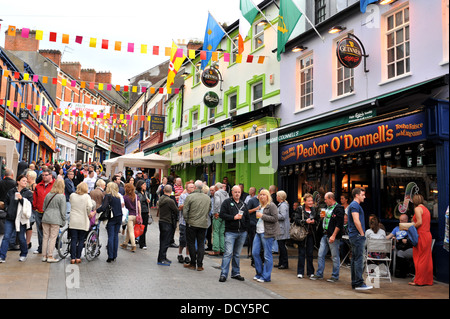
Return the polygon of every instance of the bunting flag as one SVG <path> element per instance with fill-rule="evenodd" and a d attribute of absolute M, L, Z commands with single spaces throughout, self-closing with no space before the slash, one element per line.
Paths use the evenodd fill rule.
<path fill-rule="evenodd" d="M 169 69 L 168 73 L 167 82 L 167 88 L 169 88 L 173 85 L 175 77 L 186 57 L 183 53 L 181 57 L 178 56 L 177 51 L 178 53 L 178 48 L 174 42 L 172 42 L 172 47 L 170 57 Z"/>
<path fill-rule="evenodd" d="M 241 16 L 239 19 L 239 25 L 238 48 L 238 54 L 242 54 L 244 50 L 244 41 L 247 36 L 252 24 L 256 17 L 258 13 L 258 9 L 256 8 L 251 0 L 240 0 L 240 8 Z"/>
<path fill-rule="evenodd" d="M 203 50 L 206 51 L 206 59 L 201 61 L 201 69 L 204 70 L 212 56 L 212 51 L 216 50 L 223 37 L 225 33 L 222 28 L 213 17 L 209 12 L 208 17 L 206 28 L 203 45 Z"/>
<path fill-rule="evenodd" d="M 302 14 L 297 7 L 295 3 L 291 0 L 284 0 L 280 2 L 279 15 L 277 37 L 277 58 L 279 62 L 281 59 L 281 53 L 285 51 L 285 45 L 288 41 L 290 36 Z"/>

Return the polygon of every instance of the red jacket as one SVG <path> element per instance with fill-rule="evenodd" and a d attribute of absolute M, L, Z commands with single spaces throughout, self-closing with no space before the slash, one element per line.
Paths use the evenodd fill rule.
<path fill-rule="evenodd" d="M 55 181 L 55 179 L 51 179 L 53 180 L 45 186 L 45 182 L 43 181 L 36 185 L 33 198 L 33 210 L 35 210 L 42 213 L 43 212 L 43 208 L 44 200 L 46 196 L 51 190 Z"/>

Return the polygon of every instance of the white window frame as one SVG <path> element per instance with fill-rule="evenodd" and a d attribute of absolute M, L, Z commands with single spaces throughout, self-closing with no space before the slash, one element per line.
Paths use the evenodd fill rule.
<path fill-rule="evenodd" d="M 200 111 L 196 110 L 192 112 L 192 122 L 191 129 L 194 130 L 198 128 L 199 118 L 199 112 Z M 195 115 L 196 117 L 195 123 L 194 121 Z"/>
<path fill-rule="evenodd" d="M 334 63 L 335 67 L 333 75 L 333 94 L 334 98 L 338 98 L 343 97 L 354 94 L 355 90 L 355 68 L 347 68 L 342 65 L 337 58 L 336 55 L 333 55 Z M 353 31 L 349 31 L 349 32 L 343 35 L 338 38 L 334 39 L 334 52 L 335 52 L 339 41 L 353 33 Z M 350 83 L 348 91 L 345 90 L 345 85 L 346 81 L 350 81 Z M 339 93 L 339 84 L 342 83 L 342 91 L 343 92 Z M 343 78 L 339 79 L 339 74 L 342 73 L 342 77 Z M 350 72 L 348 73 L 346 77 L 346 72 Z"/>
<path fill-rule="evenodd" d="M 260 19 L 255 23 L 253 24 L 252 29 L 252 50 L 254 51 L 264 46 L 265 44 L 264 40 L 264 36 L 265 26 L 258 27 L 258 23 L 259 23 L 264 19 Z M 260 37 L 262 39 L 262 43 L 260 44 L 257 43 L 257 41 Z M 260 28 L 262 29 L 258 31 L 258 28 Z"/>
<path fill-rule="evenodd" d="M 297 75 L 296 88 L 297 92 L 296 105 L 296 111 L 302 110 L 306 108 L 310 108 L 314 106 L 314 59 L 313 52 L 308 52 L 301 56 L 297 60 Z M 302 85 L 306 85 L 309 81 L 311 84 L 311 91 L 308 93 L 302 94 Z M 311 78 L 303 83 L 302 79 L 302 73 L 308 73 L 311 72 Z M 311 103 L 307 105 L 302 105 L 302 100 L 304 97 L 306 101 L 306 95 L 309 95 L 311 99 Z M 311 61 L 309 65 L 302 67 L 302 62 L 307 60 Z"/>
<path fill-rule="evenodd" d="M 251 109 L 256 111 L 255 104 L 261 103 L 261 109 L 263 106 L 263 83 L 264 85 L 263 81 L 258 81 L 260 82 L 254 83 L 251 87 Z M 259 86 L 257 85 L 261 85 L 261 97 L 256 99 L 254 97 L 254 91 L 256 86 Z"/>
<path fill-rule="evenodd" d="M 409 2 L 406 2 L 383 15 L 382 24 L 383 22 L 382 28 L 383 32 L 382 37 L 382 81 L 390 81 L 407 76 L 411 74 L 410 47 L 410 37 L 411 33 L 410 28 L 410 18 L 405 22 L 404 15 L 406 9 L 408 9 L 409 17 L 410 17 Z M 402 23 L 398 25 L 395 25 L 396 19 L 396 15 L 402 11 Z M 403 40 L 397 43 L 397 32 L 403 29 Z M 403 45 L 403 57 L 397 57 L 397 48 Z M 394 23 L 394 27 L 388 30 L 388 19 L 392 16 Z M 394 44 L 393 46 L 388 43 L 388 37 L 390 34 L 394 34 Z M 389 66 L 394 65 L 395 74 L 393 76 L 389 76 Z M 401 62 L 404 68 L 402 73 L 398 73 L 397 65 Z M 389 61 L 389 50 L 393 50 L 394 57 L 392 61 Z M 405 36 L 406 30 L 408 30 L 408 37 Z M 409 46 L 409 55 L 406 49 Z M 407 65 L 409 65 L 409 70 L 407 69 Z"/>
<path fill-rule="evenodd" d="M 229 62 L 230 65 L 236 63 L 236 56 L 238 53 L 238 37 L 235 37 L 230 44 L 231 48 L 231 50 Z M 244 40 L 245 42 L 245 39 Z"/>

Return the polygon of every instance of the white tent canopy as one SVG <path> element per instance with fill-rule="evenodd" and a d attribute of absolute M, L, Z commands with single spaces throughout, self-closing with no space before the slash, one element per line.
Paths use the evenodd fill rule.
<path fill-rule="evenodd" d="M 16 143 L 14 140 L 1 137 L 0 138 L 0 157 L 2 157 L 6 159 L 6 168 L 13 169 L 15 175 L 17 172 L 18 165 L 19 159 L 19 154 L 16 148 Z"/>
<path fill-rule="evenodd" d="M 117 170 L 123 172 L 125 167 L 132 167 L 147 168 L 162 169 L 165 175 L 167 175 L 171 164 L 171 160 L 167 158 L 157 154 L 152 154 L 145 156 L 143 152 L 137 152 L 139 153 L 129 154 L 103 161 L 103 164 L 106 165 L 106 174 L 108 177 Z"/>

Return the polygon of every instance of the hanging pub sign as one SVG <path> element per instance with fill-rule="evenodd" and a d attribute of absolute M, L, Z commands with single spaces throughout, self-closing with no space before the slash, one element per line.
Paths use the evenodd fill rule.
<path fill-rule="evenodd" d="M 204 96 L 203 101 L 205 106 L 209 107 L 207 108 L 212 108 L 216 107 L 219 103 L 219 97 L 216 93 L 212 91 L 208 91 Z"/>
<path fill-rule="evenodd" d="M 209 88 L 215 87 L 218 83 L 220 80 L 220 76 L 218 71 L 214 68 L 211 67 L 204 70 L 201 76 L 201 80 L 204 85 Z"/>
<path fill-rule="evenodd" d="M 19 113 L 19 118 L 20 120 L 24 120 L 28 119 L 29 112 L 27 112 L 29 111 L 25 109 L 21 109 Z"/>
<path fill-rule="evenodd" d="M 361 62 L 364 56 L 361 47 L 358 42 L 353 39 L 349 37 L 346 37 L 339 41 L 336 50 L 337 57 L 339 61 L 344 67 L 349 68 L 354 68 L 358 66 Z"/>
<path fill-rule="evenodd" d="M 165 118 L 164 116 L 160 116 L 152 115 L 150 119 L 150 131 L 159 131 L 164 132 L 165 126 Z"/>

